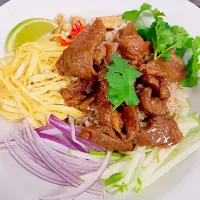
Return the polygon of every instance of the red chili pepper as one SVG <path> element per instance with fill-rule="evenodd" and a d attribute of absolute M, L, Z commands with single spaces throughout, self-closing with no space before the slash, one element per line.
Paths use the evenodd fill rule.
<path fill-rule="evenodd" d="M 82 22 L 81 24 L 80 20 L 76 22 L 72 28 L 71 35 L 70 33 L 71 37 L 71 38 L 75 38 L 78 34 L 79 33 L 84 30 L 87 30 L 87 27 L 82 25 Z"/>
<path fill-rule="evenodd" d="M 58 36 L 57 39 L 61 46 L 69 46 L 72 42 L 73 41 L 67 38 L 67 40 L 65 40 L 60 36 Z"/>

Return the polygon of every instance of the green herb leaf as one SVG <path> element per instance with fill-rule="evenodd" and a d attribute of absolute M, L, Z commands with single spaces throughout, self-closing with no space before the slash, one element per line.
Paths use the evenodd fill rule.
<path fill-rule="evenodd" d="M 113 64 L 109 66 L 105 66 L 108 68 L 108 72 L 106 73 L 105 78 L 108 82 L 109 83 L 108 92 L 108 97 L 110 101 L 114 106 L 113 110 L 114 109 L 115 109 L 119 106 L 124 102 L 128 105 L 138 105 L 139 101 L 139 100 L 134 90 L 134 88 L 133 84 L 134 80 L 142 75 L 141 73 L 134 68 L 134 66 L 128 64 L 128 61 L 125 60 L 117 56 L 113 55 L 111 57 L 113 61 Z"/>
<path fill-rule="evenodd" d="M 156 20 L 161 19 L 163 19 L 161 18 L 165 16 L 165 14 L 164 13 L 160 11 L 156 8 L 156 9 L 153 10 L 152 13 L 154 17 Z"/>
<path fill-rule="evenodd" d="M 150 28 L 147 28 L 139 29 L 138 32 L 145 40 L 150 40 L 153 42 L 154 54 L 154 59 L 159 59 L 157 58 L 162 57 L 167 60 L 171 58 L 171 55 L 168 50 L 173 48 L 176 52 L 177 54 L 181 56 L 185 50 L 186 46 L 189 46 L 189 36 L 185 29 L 181 27 L 175 26 L 171 26 L 166 22 L 160 19 L 154 22 L 153 22 Z"/>
<path fill-rule="evenodd" d="M 133 11 L 127 11 L 122 14 L 122 18 L 126 20 L 126 21 L 130 21 L 134 22 L 137 21 L 138 17 L 139 18 L 140 13 L 136 10 L 131 10 Z"/>
<path fill-rule="evenodd" d="M 200 69 L 199 57 L 200 55 L 200 36 L 195 37 L 197 38 L 191 39 L 190 37 L 190 39 L 187 43 L 187 45 L 192 47 L 193 54 L 188 63 L 186 66 L 186 67 L 188 74 L 185 79 L 181 82 L 181 85 L 184 87 L 193 87 L 197 85 L 199 80 L 198 73 L 198 72 Z"/>
<path fill-rule="evenodd" d="M 144 3 L 140 8 L 140 10 L 137 10 L 127 11 L 122 14 L 123 19 L 125 19 L 127 21 L 132 21 L 133 23 L 137 21 L 139 18 L 140 14 L 144 11 L 150 11 L 155 19 L 157 20 L 158 19 L 162 19 L 163 16 L 165 16 L 165 14 L 157 9 L 152 9 L 152 6 L 150 4 Z"/>
<path fill-rule="evenodd" d="M 187 74 L 186 78 L 182 81 L 179 83 L 184 87 L 194 87 L 198 84 L 199 78 L 197 74 L 196 74 L 192 76 L 188 75 Z"/>
<path fill-rule="evenodd" d="M 140 36 L 143 37 L 144 40 L 149 41 L 152 39 L 151 33 L 152 35 L 151 30 L 152 32 L 151 28 L 142 27 L 138 27 L 138 30 L 137 31 Z"/>

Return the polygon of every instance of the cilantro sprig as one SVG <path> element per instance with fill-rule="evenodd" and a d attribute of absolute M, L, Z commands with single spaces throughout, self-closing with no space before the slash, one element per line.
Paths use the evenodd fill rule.
<path fill-rule="evenodd" d="M 141 13 L 145 11 L 150 11 L 155 19 L 155 20 L 162 19 L 165 15 L 164 13 L 160 11 L 156 8 L 157 9 L 152 9 L 152 6 L 150 4 L 144 3 L 143 3 L 140 8 L 140 10 L 137 10 L 127 11 L 122 14 L 122 18 L 126 20 L 126 21 L 130 21 L 134 23 L 139 19 Z"/>
<path fill-rule="evenodd" d="M 189 35 L 186 30 L 182 27 L 169 25 L 168 23 L 164 21 L 165 14 L 157 9 L 152 9 L 151 4 L 143 3 L 139 10 L 126 11 L 126 12 L 122 14 L 123 20 L 130 21 L 136 25 L 137 31 L 139 35 L 143 37 L 143 39 L 148 41 L 152 41 L 153 45 L 154 53 L 154 58 L 155 60 L 161 57 L 167 60 L 171 58 L 170 49 L 174 49 L 176 52 L 176 56 L 183 57 L 187 49 L 192 49 L 193 54 L 186 67 L 188 74 L 185 79 L 181 82 L 182 86 L 187 87 L 193 87 L 197 85 L 199 80 L 198 72 L 200 69 L 200 64 L 199 60 L 200 54 L 200 37 L 193 38 L 189 37 Z M 141 14 L 145 11 L 149 11 L 152 15 L 155 20 L 151 25 L 147 27 L 144 22 Z"/>
<path fill-rule="evenodd" d="M 145 3 L 143 3 L 139 10 L 126 11 L 126 12 L 122 14 L 123 19 L 127 21 L 131 21 L 131 22 L 136 24 L 138 33 L 140 35 L 146 40 L 151 41 L 153 42 L 154 54 L 154 59 L 157 59 L 161 57 L 167 60 L 171 58 L 171 54 L 169 53 L 169 49 L 173 48 L 176 52 L 178 56 L 182 56 L 184 53 L 186 48 L 186 44 L 189 37 L 189 36 L 185 29 L 181 27 L 177 26 L 171 26 L 166 22 L 165 22 L 163 18 L 165 14 L 157 9 L 152 9 L 152 5 Z M 144 27 L 144 23 L 141 24 L 136 23 L 137 22 L 143 11 L 147 11 L 151 12 L 155 20 L 151 25 L 149 28 L 145 26 Z"/>
<path fill-rule="evenodd" d="M 161 57 L 167 60 L 171 58 L 171 54 L 169 52 L 170 49 L 173 49 L 179 53 L 182 51 L 179 51 L 185 49 L 187 42 L 189 38 L 189 34 L 187 32 L 183 27 L 175 26 L 171 26 L 166 22 L 160 19 L 154 22 L 153 22 L 150 28 L 143 28 L 138 30 L 138 34 L 140 34 L 145 40 L 149 40 L 153 42 L 154 54 L 154 58 L 155 60 Z"/>
<path fill-rule="evenodd" d="M 106 66 L 108 70 L 104 78 L 108 81 L 109 85 L 108 90 L 108 97 L 111 103 L 114 105 L 113 110 L 114 110 L 118 107 L 124 102 L 126 102 L 126 104 L 130 106 L 139 104 L 139 100 L 134 90 L 134 88 L 133 84 L 135 79 L 140 77 L 142 74 L 134 68 L 134 66 L 128 64 L 128 61 L 125 60 L 117 56 L 113 55 L 111 56 L 113 63 L 113 64 L 109 66 Z"/>
<path fill-rule="evenodd" d="M 187 72 L 188 70 L 188 75 L 186 77 L 181 83 L 182 86 L 185 87 L 193 87 L 197 85 L 199 80 L 198 72 L 200 69 L 199 57 L 200 55 L 200 36 L 198 36 L 192 40 L 191 43 L 192 50 L 193 54 L 188 63 L 186 66 Z"/>

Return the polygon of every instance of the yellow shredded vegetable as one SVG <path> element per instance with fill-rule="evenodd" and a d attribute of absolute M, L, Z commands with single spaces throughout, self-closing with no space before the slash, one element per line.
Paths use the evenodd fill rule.
<path fill-rule="evenodd" d="M 43 126 L 47 124 L 47 116 L 53 114 L 63 121 L 69 115 L 76 117 L 80 117 L 81 113 L 80 111 L 74 108 L 66 106 L 60 93 L 60 89 L 68 87 L 70 83 L 68 78 L 60 76 L 56 71 L 55 64 L 65 47 L 60 46 L 57 42 L 51 41 L 40 40 L 37 42 L 31 43 L 27 43 L 18 48 L 15 52 L 5 56 L 6 57 L 0 59 L 0 113 L 7 121 L 18 122 L 25 120 L 32 124 L 35 128 Z"/>

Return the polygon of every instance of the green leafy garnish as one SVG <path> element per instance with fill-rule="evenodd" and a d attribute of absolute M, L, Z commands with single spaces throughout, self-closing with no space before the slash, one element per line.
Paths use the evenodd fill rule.
<path fill-rule="evenodd" d="M 137 21 L 140 15 L 143 11 L 150 11 L 155 19 L 157 20 L 162 18 L 162 17 L 166 15 L 162 12 L 161 12 L 157 9 L 152 9 L 152 6 L 150 4 L 144 3 L 140 8 L 140 10 L 137 10 L 127 11 L 122 14 L 122 18 L 126 20 L 126 21 L 130 21 L 134 23 L 135 22 Z"/>
<path fill-rule="evenodd" d="M 111 184 L 115 183 L 123 178 L 123 174 L 121 173 L 117 173 L 113 175 L 107 179 L 105 181 L 104 185 L 107 186 L 111 185 Z"/>
<path fill-rule="evenodd" d="M 196 38 L 191 41 L 192 50 L 193 54 L 188 63 L 186 66 L 186 67 L 188 74 L 185 79 L 181 82 L 181 85 L 184 87 L 193 87 L 197 85 L 199 80 L 198 73 L 198 72 L 200 69 L 199 57 L 200 55 L 200 36 L 197 36 Z"/>
<path fill-rule="evenodd" d="M 143 28 L 138 30 L 138 32 L 145 40 L 149 40 L 153 42 L 154 54 L 154 58 L 155 60 L 161 57 L 167 60 L 171 58 L 171 55 L 169 51 L 171 49 L 173 49 L 181 54 L 181 49 L 185 49 L 188 43 L 189 36 L 185 29 L 181 27 L 177 26 L 171 26 L 166 22 L 160 19 L 154 22 L 153 22 L 150 28 Z"/>
<path fill-rule="evenodd" d="M 117 56 L 113 55 L 111 56 L 113 63 L 113 64 L 109 66 L 106 66 L 108 70 L 104 78 L 108 81 L 109 85 L 108 90 L 108 97 L 110 101 L 114 106 L 113 110 L 114 110 L 124 102 L 126 102 L 126 104 L 130 106 L 137 105 L 139 104 L 139 100 L 134 90 L 134 88 L 133 84 L 134 80 L 142 75 L 141 73 L 134 68 L 134 66 L 128 64 L 128 61 L 125 60 Z"/>

